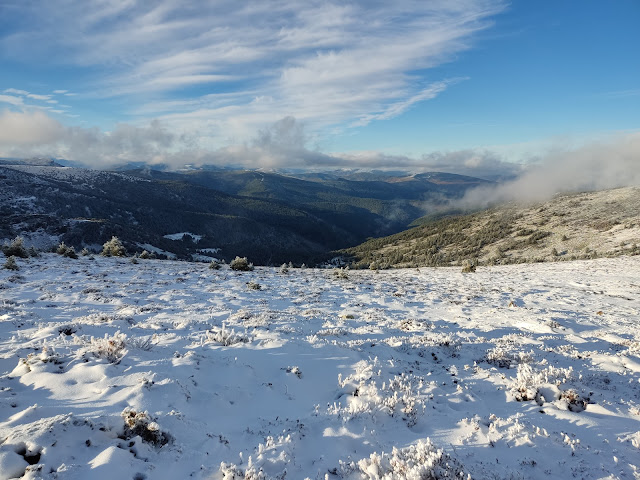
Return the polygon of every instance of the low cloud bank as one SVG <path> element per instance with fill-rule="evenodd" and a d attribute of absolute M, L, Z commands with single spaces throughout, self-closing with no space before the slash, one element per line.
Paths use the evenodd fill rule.
<path fill-rule="evenodd" d="M 482 208 L 506 202 L 532 203 L 546 200 L 559 193 L 602 190 L 620 187 L 640 185 L 640 131 L 631 134 L 621 135 L 604 143 L 596 143 L 587 145 L 572 151 L 557 151 L 546 156 L 531 166 L 515 180 L 489 187 L 480 187 L 469 191 L 461 201 L 454 206 L 467 209 Z"/>
<path fill-rule="evenodd" d="M 589 144 L 574 150 L 556 150 L 534 161 L 523 164 L 508 161 L 497 153 L 485 150 L 464 150 L 452 152 L 435 152 L 416 158 L 372 152 L 326 154 L 306 148 L 310 141 L 302 124 L 292 117 L 286 117 L 259 132 L 252 142 L 212 149 L 203 149 L 194 136 L 175 133 L 160 121 L 152 121 L 147 126 L 118 125 L 110 132 L 103 132 L 97 128 L 68 127 L 40 111 L 14 112 L 8 110 L 0 115 L 0 156 L 16 157 L 51 156 L 75 161 L 90 168 L 105 169 L 133 162 L 167 166 L 175 169 L 190 165 L 235 166 L 249 168 L 296 168 L 314 170 L 346 168 L 367 170 L 376 169 L 405 170 L 414 172 L 441 171 L 503 181 L 495 185 L 471 190 L 451 208 L 476 209 L 506 202 L 533 202 L 545 200 L 558 193 L 576 191 L 605 189 L 640 184 L 640 132 L 619 135 L 605 142 Z"/>

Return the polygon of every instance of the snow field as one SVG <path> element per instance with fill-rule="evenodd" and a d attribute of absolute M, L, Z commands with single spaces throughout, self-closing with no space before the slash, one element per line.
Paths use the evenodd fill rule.
<path fill-rule="evenodd" d="M 50 255 L 19 261 L 20 271 L 0 270 L 0 479 L 165 479 L 188 478 L 212 479 L 307 478 L 313 479 L 524 478 L 640 478 L 640 257 L 481 268 L 474 274 L 462 274 L 457 268 L 381 271 L 352 271 L 337 277 L 329 270 L 258 268 L 251 273 L 209 269 L 207 264 L 149 260 L 133 264 L 121 258 L 69 259 Z"/>

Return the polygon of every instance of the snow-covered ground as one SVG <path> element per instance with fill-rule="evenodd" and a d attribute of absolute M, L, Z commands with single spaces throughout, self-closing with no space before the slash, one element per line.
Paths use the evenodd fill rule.
<path fill-rule="evenodd" d="M 95 258 L 66 259 L 52 254 L 19 262 L 20 271 L 0 270 L 0 477 L 79 479 L 285 478 L 289 479 L 546 478 L 640 478 L 640 257 L 629 257 L 576 262 L 480 268 L 472 275 L 451 268 L 348 273 L 348 278 L 335 277 L 332 270 L 293 269 L 286 275 L 268 267 L 240 273 L 196 263 Z"/>
<path fill-rule="evenodd" d="M 195 234 L 188 232 L 178 232 L 180 233 L 170 234 L 164 235 L 164 238 L 176 241 L 178 240 L 182 240 L 185 235 L 191 237 L 194 243 L 198 243 L 203 237 L 200 235 Z"/>

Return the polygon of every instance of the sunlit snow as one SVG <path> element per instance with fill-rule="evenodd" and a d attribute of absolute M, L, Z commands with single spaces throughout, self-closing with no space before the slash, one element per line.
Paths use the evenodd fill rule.
<path fill-rule="evenodd" d="M 18 262 L 20 271 L 0 270 L 0 477 L 80 479 L 279 478 L 297 479 L 462 478 L 638 478 L 640 463 L 640 257 L 484 268 L 465 275 L 458 268 L 352 271 L 338 278 L 331 270 L 258 268 L 251 272 L 209 269 L 206 264 L 166 261 L 84 257 L 74 260 L 50 254 Z"/>

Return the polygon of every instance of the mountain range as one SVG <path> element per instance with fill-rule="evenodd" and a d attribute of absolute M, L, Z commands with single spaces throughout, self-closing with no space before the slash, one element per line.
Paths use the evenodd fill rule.
<path fill-rule="evenodd" d="M 0 164 L 0 180 L 3 186 L 0 196 L 0 238 L 9 239 L 17 235 L 25 236 L 25 241 L 44 246 L 62 241 L 77 248 L 88 247 L 95 250 L 114 235 L 121 239 L 131 253 L 145 249 L 167 256 L 188 259 L 211 255 L 228 261 L 237 255 L 246 256 L 256 264 L 277 264 L 287 261 L 313 264 L 329 258 L 333 251 L 357 245 L 369 238 L 384 236 L 405 230 L 414 221 L 429 212 L 428 206 L 442 204 L 462 196 L 467 189 L 491 183 L 477 178 L 435 172 L 419 174 L 344 172 L 284 174 L 256 171 L 216 169 L 179 171 L 175 172 L 154 170 L 147 167 L 121 171 L 102 171 L 60 166 L 58 162 L 45 159 L 18 160 L 5 158 Z"/>

